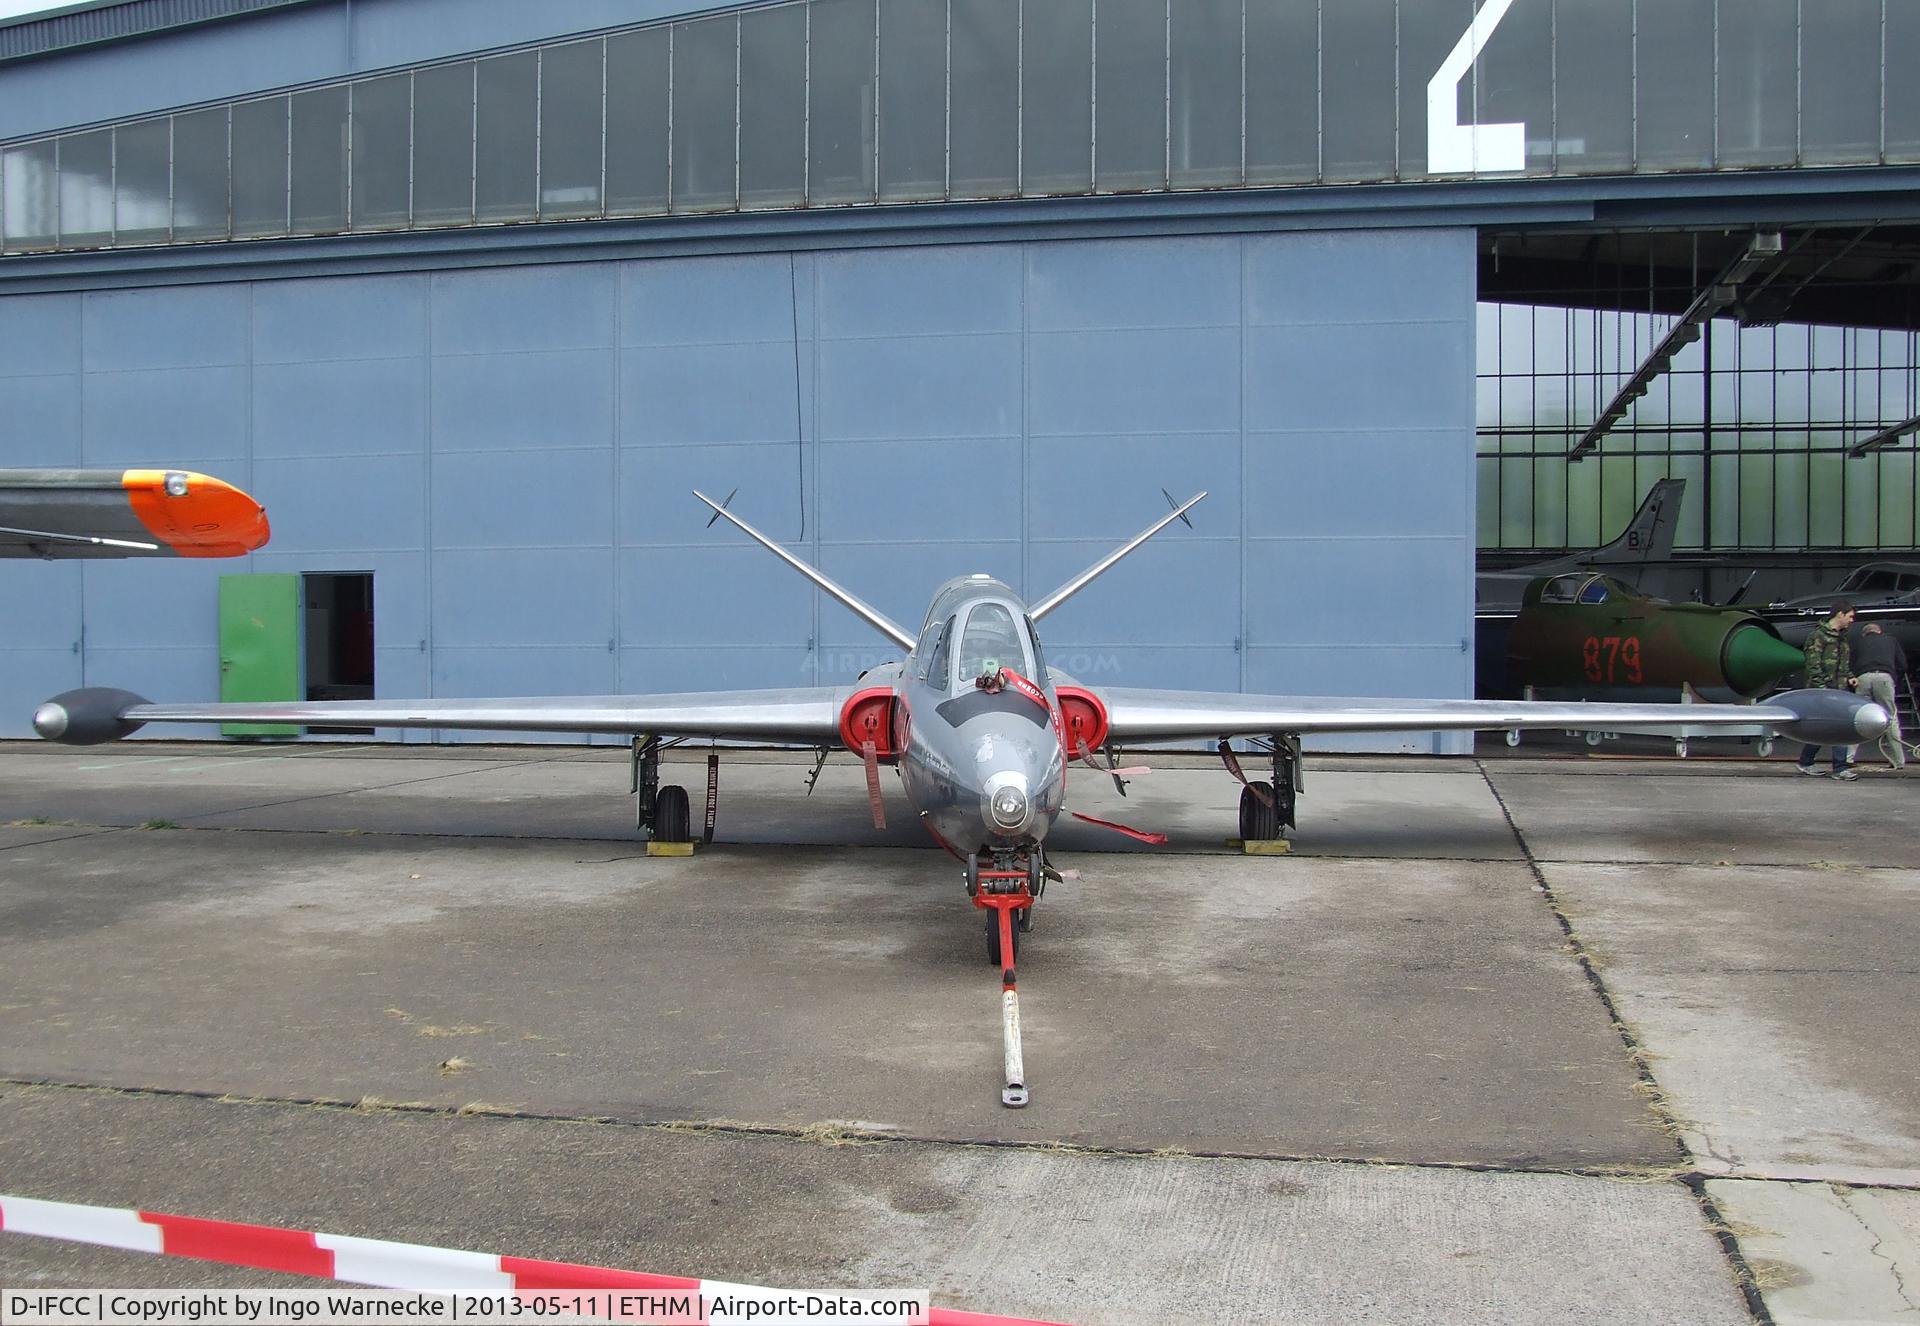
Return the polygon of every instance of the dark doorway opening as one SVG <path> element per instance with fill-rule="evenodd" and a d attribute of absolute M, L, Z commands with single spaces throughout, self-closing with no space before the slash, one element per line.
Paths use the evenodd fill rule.
<path fill-rule="evenodd" d="M 373 575 L 369 572 L 308 573 L 303 576 L 306 699 L 315 701 L 373 699 L 375 674 Z M 312 726 L 306 732 L 316 735 L 373 735 L 372 727 Z"/>

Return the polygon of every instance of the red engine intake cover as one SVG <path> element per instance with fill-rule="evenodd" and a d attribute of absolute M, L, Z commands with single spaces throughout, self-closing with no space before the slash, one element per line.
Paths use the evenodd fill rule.
<path fill-rule="evenodd" d="M 1102 701 L 1091 691 L 1075 686 L 1059 686 L 1056 691 L 1062 719 L 1068 758 L 1078 758 L 1082 753 L 1097 750 L 1106 743 L 1109 724 L 1108 712 Z"/>
<path fill-rule="evenodd" d="M 847 749 L 856 755 L 861 755 L 865 743 L 872 743 L 878 759 L 885 761 L 895 758 L 891 717 L 894 695 L 890 687 L 871 687 L 857 692 L 849 698 L 843 707 L 839 721 L 839 733 Z"/>

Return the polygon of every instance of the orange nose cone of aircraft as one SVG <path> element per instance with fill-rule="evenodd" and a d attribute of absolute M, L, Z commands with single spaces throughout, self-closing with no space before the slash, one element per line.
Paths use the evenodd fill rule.
<path fill-rule="evenodd" d="M 227 557 L 243 555 L 266 544 L 271 533 L 264 508 L 246 493 L 218 479 L 198 473 L 178 470 L 127 470 L 121 479 L 136 518 L 154 537 L 183 557 Z"/>

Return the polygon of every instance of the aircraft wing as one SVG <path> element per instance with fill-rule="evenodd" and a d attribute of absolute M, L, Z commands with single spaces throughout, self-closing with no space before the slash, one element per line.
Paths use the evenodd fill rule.
<path fill-rule="evenodd" d="M 268 723 L 297 725 L 697 737 L 812 746 L 838 745 L 840 709 L 855 687 L 818 687 L 770 690 L 724 691 L 628 696 L 155 704 L 129 692 L 97 688 L 66 692 L 42 704 L 33 716 L 36 730 L 47 739 L 80 745 L 116 740 L 149 723 Z"/>
<path fill-rule="evenodd" d="M 1624 728 L 1770 725 L 1789 738 L 1824 744 L 1850 744 L 1877 738 L 1886 725 L 1885 711 L 1849 692 L 1824 690 L 1789 691 L 1758 704 L 1619 704 L 1493 700 L 1307 697 L 1121 688 L 1095 688 L 1107 709 L 1109 741 L 1121 745 L 1250 735 L 1449 730 L 1579 730 L 1616 731 Z"/>
<path fill-rule="evenodd" d="M 243 555 L 266 544 L 270 533 L 265 511 L 251 496 L 218 479 L 185 470 L 106 470 L 0 469 L 0 558 L 230 557 Z"/>

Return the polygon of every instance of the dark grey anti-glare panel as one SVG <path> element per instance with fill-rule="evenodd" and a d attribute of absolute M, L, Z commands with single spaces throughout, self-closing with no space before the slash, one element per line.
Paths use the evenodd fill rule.
<path fill-rule="evenodd" d="M 1637 162 L 1644 169 L 1707 169 L 1713 164 L 1715 124 L 1714 72 L 1716 0 L 1663 0 L 1658 4 L 1642 6 L 1638 12 L 1638 61 L 1636 87 Z"/>
<path fill-rule="evenodd" d="M 876 196 L 875 165 L 877 21 L 877 0 L 817 0 L 811 5 L 808 197 L 816 205 L 871 202 Z"/>
<path fill-rule="evenodd" d="M 951 0 L 951 28 L 950 195 L 956 198 L 1006 197 L 1018 192 L 1020 129 L 1017 109 L 1019 93 L 1019 0 Z"/>
<path fill-rule="evenodd" d="M 1555 0 L 1555 168 L 1564 173 L 1585 173 L 1629 170 L 1633 159 L 1633 6 L 1623 0 Z"/>
<path fill-rule="evenodd" d="M 1098 0 L 1094 60 L 1095 92 L 1095 189 L 1101 193 L 1165 188 L 1167 147 L 1168 0 Z"/>
<path fill-rule="evenodd" d="M 536 215 L 538 55 L 534 51 L 476 62 L 474 215 L 478 221 L 525 219 Z"/>
<path fill-rule="evenodd" d="M 602 212 L 602 166 L 601 151 L 603 42 L 597 40 L 550 47 L 541 52 L 539 135 L 540 218 L 567 219 L 596 216 Z"/>
<path fill-rule="evenodd" d="M 416 71 L 413 88 L 412 212 L 415 225 L 443 225 L 467 223 L 473 219 L 474 93 L 476 70 L 470 61 Z"/>
<path fill-rule="evenodd" d="M 172 235 L 175 243 L 226 238 L 229 224 L 228 111 L 224 106 L 172 116 Z"/>
<path fill-rule="evenodd" d="M 0 155 L 0 231 L 3 235 L 6 252 L 26 252 L 52 248 L 58 241 L 58 182 L 55 141 L 44 140 L 5 149 Z"/>
<path fill-rule="evenodd" d="M 1048 0 L 1024 5 L 1021 92 L 1021 191 L 1025 196 L 1085 192 L 1092 186 L 1092 0 Z"/>
<path fill-rule="evenodd" d="M 668 204 L 668 171 L 670 56 L 670 29 L 664 27 L 608 37 L 606 61 L 606 178 L 607 210 L 611 216 L 665 212 Z"/>
<path fill-rule="evenodd" d="M 938 199 L 945 195 L 947 135 L 947 0 L 891 0 L 880 8 L 880 196 L 883 201 L 916 201 Z"/>
<path fill-rule="evenodd" d="M 1245 113 L 1247 180 L 1249 184 L 1305 182 L 1318 178 L 1320 158 L 1319 127 L 1320 83 L 1319 0 L 1273 0 L 1246 6 Z"/>
<path fill-rule="evenodd" d="M 1321 14 L 1323 175 L 1329 180 L 1387 179 L 1395 177 L 1397 166 L 1396 125 L 1396 0 L 1344 0 L 1336 5 L 1323 5 Z"/>
<path fill-rule="evenodd" d="M 673 26 L 673 158 L 672 207 L 674 211 L 713 211 L 733 208 L 736 194 L 736 77 L 739 22 L 734 14 Z"/>
<path fill-rule="evenodd" d="M 115 188 L 114 193 L 114 231 L 116 243 L 160 243 L 169 238 L 171 121 L 165 117 L 121 126 L 114 131 Z"/>
<path fill-rule="evenodd" d="M 59 226 L 61 247 L 89 247 L 110 242 L 113 225 L 113 130 L 100 130 L 65 136 L 58 140 L 59 182 Z"/>
<path fill-rule="evenodd" d="M 1881 50 L 1882 1 L 1867 0 L 1807 0 L 1801 24 L 1801 160 L 1808 164 L 1872 163 L 1880 159 L 1882 80 L 1889 72 Z M 1895 63 L 1893 78 L 1911 82 L 1916 48 L 1889 45 L 1886 52 Z M 1897 2 L 1885 6 L 1890 24 L 1894 8 L 1914 8 Z"/>
<path fill-rule="evenodd" d="M 1168 155 L 1172 188 L 1237 184 L 1241 180 L 1242 0 L 1177 0 L 1170 7 Z"/>
<path fill-rule="evenodd" d="M 1799 103 L 1796 69 L 1799 39 L 1799 0 L 1740 0 L 1737 11 L 1720 24 L 1718 53 L 1719 163 L 1725 165 L 1788 164 L 1796 158 Z"/>
<path fill-rule="evenodd" d="M 806 9 L 799 4 L 743 13 L 740 26 L 740 118 L 739 137 L 740 202 L 743 207 L 795 207 L 805 201 L 806 133 Z"/>
<path fill-rule="evenodd" d="M 350 224 L 353 229 L 383 229 L 407 226 L 410 206 L 409 145 L 411 134 L 412 75 L 401 74 L 357 83 L 352 87 L 351 204 Z"/>
<path fill-rule="evenodd" d="M 294 94 L 291 100 L 291 222 L 294 233 L 332 233 L 347 227 L 348 196 L 348 87 L 330 87 Z"/>
<path fill-rule="evenodd" d="M 236 238 L 282 235 L 287 232 L 288 180 L 288 100 L 282 97 L 237 104 L 231 110 L 231 189 L 232 235 Z"/>

